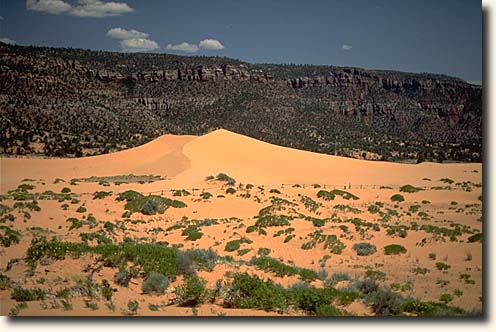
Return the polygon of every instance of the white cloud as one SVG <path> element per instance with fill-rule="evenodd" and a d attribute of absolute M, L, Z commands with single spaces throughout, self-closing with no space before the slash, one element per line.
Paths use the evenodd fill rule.
<path fill-rule="evenodd" d="M 149 38 L 149 34 L 135 30 L 134 29 L 128 30 L 118 27 L 117 28 L 113 28 L 109 30 L 108 29 L 107 36 L 114 39 L 119 39 L 123 40 L 128 39 L 145 38 Z"/>
<path fill-rule="evenodd" d="M 12 45 L 16 44 L 16 41 L 13 40 L 8 38 L 0 38 L 0 42 L 7 44 L 11 44 Z"/>
<path fill-rule="evenodd" d="M 70 11 L 72 7 L 71 5 L 62 0 L 26 0 L 26 6 L 28 10 L 44 12 L 57 15 L 66 12 Z"/>
<path fill-rule="evenodd" d="M 182 51 L 182 52 L 193 53 L 197 52 L 199 49 L 199 47 L 198 46 L 194 44 L 190 44 L 186 42 L 182 42 L 184 43 L 176 44 L 177 45 L 168 44 L 166 47 L 167 50 Z"/>
<path fill-rule="evenodd" d="M 159 48 L 158 44 L 154 41 L 149 39 L 143 38 L 134 38 L 132 39 L 127 39 L 123 40 L 120 42 L 122 50 L 126 52 L 142 52 L 151 51 Z"/>
<path fill-rule="evenodd" d="M 350 50 L 352 49 L 352 45 L 344 44 L 343 43 L 342 48 L 343 50 L 348 51 L 346 50 Z"/>
<path fill-rule="evenodd" d="M 224 49 L 224 46 L 218 40 L 214 39 L 205 39 L 201 41 L 200 40 L 199 47 L 201 48 L 211 50 L 220 50 Z"/>
<path fill-rule="evenodd" d="M 26 6 L 28 10 L 40 11 L 52 14 L 57 14 L 66 13 L 73 16 L 84 17 L 91 17 L 98 18 L 110 16 L 118 16 L 135 11 L 127 3 L 119 2 L 106 2 L 98 0 L 78 0 L 78 4 L 73 6 L 65 1 L 61 0 L 26 0 Z"/>
<path fill-rule="evenodd" d="M 99 17 L 114 16 L 118 16 L 129 13 L 135 10 L 125 3 L 111 2 L 105 2 L 98 0 L 79 0 L 78 2 L 79 4 L 72 9 L 70 14 L 74 16 L 85 17 Z"/>

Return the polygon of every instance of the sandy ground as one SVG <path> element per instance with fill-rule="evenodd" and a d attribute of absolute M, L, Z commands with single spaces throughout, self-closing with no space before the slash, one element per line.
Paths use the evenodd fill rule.
<path fill-rule="evenodd" d="M 56 236 L 60 241 L 81 242 L 80 234 L 104 230 L 105 221 L 125 224 L 125 229 L 106 234 L 118 243 L 127 237 L 147 242 L 163 241 L 189 248 L 211 248 L 221 255 L 233 256 L 235 262 L 218 264 L 213 271 L 198 271 L 212 289 L 217 280 L 225 280 L 232 271 L 248 272 L 277 282 L 286 287 L 298 281 L 298 276 L 280 278 L 245 263 L 262 248 L 270 248 L 270 256 L 290 265 L 324 271 L 330 276 L 337 272 L 344 272 L 354 279 L 362 279 L 368 270 L 384 272 L 385 276 L 380 282 L 383 286 L 404 288 L 397 291 L 405 297 L 417 297 L 425 301 L 439 301 L 441 294 L 451 294 L 450 304 L 468 310 L 482 308 L 482 246 L 480 242 L 468 242 L 468 237 L 474 232 L 482 231 L 482 164 L 445 164 L 425 163 L 414 165 L 366 161 L 319 154 L 276 146 L 223 130 L 218 130 L 202 137 L 165 135 L 143 146 L 107 155 L 74 159 L 0 158 L 0 194 L 5 195 L 22 183 L 34 185 L 33 194 L 51 190 L 57 193 L 67 186 L 79 201 L 76 205 L 54 200 L 38 200 L 41 211 L 29 211 L 31 217 L 27 219 L 20 207 L 12 210 L 15 221 L 6 220 L 2 222 L 23 234 L 18 245 L 0 246 L 0 272 L 26 288 L 39 287 L 51 291 L 74 285 L 88 276 L 87 267 L 95 262 L 96 257 L 87 254 L 79 259 L 68 258 L 45 265 L 38 265 L 33 275 L 26 274 L 29 268 L 23 260 L 32 238 L 42 235 L 49 237 Z M 141 292 L 142 278 L 134 278 L 129 287 L 121 287 L 112 282 L 116 269 L 103 267 L 93 274 L 94 281 L 109 280 L 115 289 L 112 308 L 104 300 L 93 300 L 99 308 L 88 308 L 83 297 L 71 298 L 72 309 L 66 311 L 55 297 L 42 301 L 28 302 L 28 308 L 20 310 L 20 315 L 127 315 L 127 300 L 136 299 L 139 303 L 138 315 L 279 315 L 278 313 L 247 309 L 227 309 L 219 302 L 205 304 L 195 309 L 178 307 L 172 304 L 172 290 L 183 282 L 181 278 L 173 282 L 164 295 L 146 295 Z M 134 213 L 131 218 L 145 221 L 136 224 L 123 219 L 124 203 L 115 201 L 116 194 L 130 189 L 146 194 L 152 193 L 184 201 L 188 207 L 180 209 L 170 208 L 164 213 L 151 216 Z M 271 204 L 271 197 L 278 197 L 294 203 L 293 211 L 288 207 L 278 214 L 295 215 L 290 226 L 266 227 L 267 236 L 247 232 L 247 227 L 254 224 L 259 210 Z M 160 175 L 166 179 L 149 183 L 132 183 L 104 186 L 95 182 L 68 184 L 72 178 L 124 175 Z M 186 241 L 181 229 L 165 230 L 169 227 L 180 224 L 183 217 L 199 220 L 209 218 L 217 220 L 217 224 L 201 227 L 202 237 L 195 241 Z M 420 229 L 409 229 L 406 237 L 388 233 L 393 227 L 404 226 L 411 228 L 413 224 L 448 228 L 465 227 L 455 241 Z M 307 251 L 301 248 L 319 228 L 325 235 L 335 234 L 345 247 L 340 254 L 333 254 L 320 243 Z M 359 196 L 359 200 L 346 200 L 338 196 L 329 202 L 316 196 L 320 189 L 331 190 L 335 188 L 345 190 Z M 205 181 L 205 177 L 224 172 L 237 180 L 236 193 L 227 195 L 224 181 Z M 70 230 L 67 218 L 88 216 L 90 212 L 98 222 L 97 226 Z M 11 288 L 0 291 L 1 315 L 8 315 L 16 304 L 11 298 Z M 225 252 L 225 243 L 245 236 L 253 242 L 241 244 L 241 249 L 251 249 L 241 257 L 238 252 Z M 352 248 L 356 242 L 368 242 L 377 246 L 377 252 L 369 256 L 358 256 Z M 390 199 L 406 183 L 425 189 L 415 193 L 401 193 L 406 200 L 397 204 Z M 372 315 L 371 309 L 359 300 L 344 309 L 353 315 Z M 383 255 L 383 247 L 390 244 L 400 244 L 408 250 L 404 255 Z M 390 209 L 390 219 L 385 221 L 367 209 L 376 202 L 382 202 L 381 212 Z M 352 218 L 379 224 L 378 231 L 367 227 L 355 228 Z M 320 228 L 298 214 L 310 217 L 334 219 Z M 312 212 L 302 203 L 302 196 L 308 196 L 320 206 Z M 94 200 L 92 194 L 97 191 L 112 191 L 112 196 Z M 173 197 L 171 189 L 185 189 L 191 192 L 189 196 Z M 286 234 L 274 236 L 290 227 L 294 228 L 292 240 L 285 242 Z M 0 203 L 12 209 L 16 201 L 6 196 Z M 436 266 L 438 262 L 449 264 L 449 270 L 441 271 Z M 6 272 L 7 264 L 15 258 L 21 259 Z M 210 192 L 213 196 L 206 200 L 199 197 L 202 192 Z M 412 272 L 415 268 L 427 268 L 426 274 Z M 148 304 L 158 304 L 158 311 L 149 310 Z M 321 288 L 324 282 L 316 280 L 311 284 Z M 81 213 L 76 211 L 83 204 L 88 211 Z M 452 184 L 441 181 L 444 177 L 454 180 Z M 288 311 L 284 314 L 299 315 L 304 313 Z M 415 212 L 409 211 L 415 204 L 419 206 Z M 338 205 L 345 205 L 348 209 L 340 210 Z M 246 184 L 252 184 L 254 188 L 246 189 Z M 55 184 L 57 177 L 64 180 Z"/>

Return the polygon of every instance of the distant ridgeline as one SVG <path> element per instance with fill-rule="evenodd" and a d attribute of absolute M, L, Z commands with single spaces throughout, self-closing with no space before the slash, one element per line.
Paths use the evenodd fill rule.
<path fill-rule="evenodd" d="M 441 75 L 408 73 L 328 66 L 302 65 L 252 64 L 222 57 L 182 56 L 163 54 L 135 54 L 69 49 L 13 46 L 0 43 L 0 154 L 38 154 L 53 156 L 79 156 L 105 153 L 140 145 L 166 133 L 202 135 L 215 129 L 222 128 L 278 145 L 323 153 L 377 160 L 407 161 L 482 161 L 482 88 L 456 78 Z"/>

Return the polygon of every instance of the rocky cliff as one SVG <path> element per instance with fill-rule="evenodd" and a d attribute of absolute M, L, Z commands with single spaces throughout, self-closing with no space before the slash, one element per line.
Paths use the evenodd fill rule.
<path fill-rule="evenodd" d="M 163 54 L 132 54 L 79 50 L 12 46 L 0 43 L 0 115 L 2 122 L 0 153 L 14 154 L 39 153 L 50 155 L 81 155 L 106 152 L 141 144 L 163 133 L 202 134 L 221 127 L 273 143 L 313 151 L 362 157 L 395 160 L 481 160 L 482 142 L 481 122 L 482 116 L 482 88 L 459 79 L 440 75 L 393 72 L 329 66 L 257 65 L 226 58 L 212 57 L 185 57 Z"/>

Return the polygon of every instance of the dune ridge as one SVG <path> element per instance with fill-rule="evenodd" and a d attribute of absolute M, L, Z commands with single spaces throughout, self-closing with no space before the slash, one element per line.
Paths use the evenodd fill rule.
<path fill-rule="evenodd" d="M 417 165 L 401 164 L 388 162 L 368 161 L 315 153 L 278 146 L 225 130 L 220 129 L 202 136 L 180 135 L 164 135 L 142 146 L 110 154 L 79 158 L 53 158 L 49 159 L 31 158 L 0 158 L 2 186 L 3 193 L 25 178 L 45 179 L 119 175 L 132 173 L 138 175 L 153 174 L 171 178 L 171 185 L 187 185 L 200 182 L 208 175 L 224 172 L 244 182 L 275 184 L 286 183 L 296 183 L 363 184 L 384 184 L 399 185 L 407 182 L 420 183 L 424 177 L 438 178 L 447 176 L 458 177 L 463 174 L 476 181 L 480 174 L 466 174 L 474 171 L 481 172 L 482 164 L 446 164 L 424 163 Z"/>

